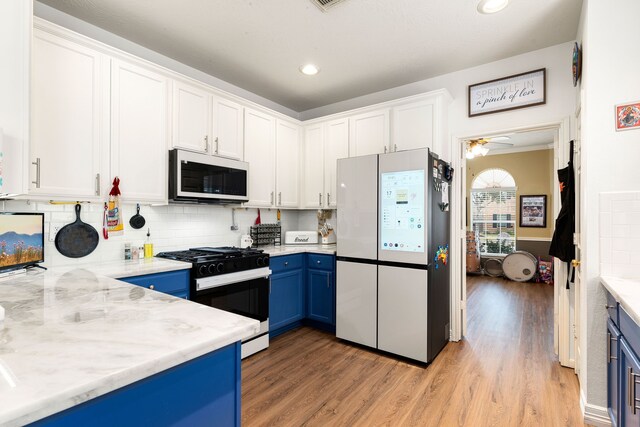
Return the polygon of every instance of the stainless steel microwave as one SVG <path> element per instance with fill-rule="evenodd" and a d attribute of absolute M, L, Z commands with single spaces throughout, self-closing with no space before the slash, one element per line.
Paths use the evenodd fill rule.
<path fill-rule="evenodd" d="M 176 202 L 190 202 L 218 204 L 224 204 L 239 203 L 248 201 L 248 182 L 249 164 L 241 161 L 228 159 L 176 149 L 169 151 L 169 200 Z"/>

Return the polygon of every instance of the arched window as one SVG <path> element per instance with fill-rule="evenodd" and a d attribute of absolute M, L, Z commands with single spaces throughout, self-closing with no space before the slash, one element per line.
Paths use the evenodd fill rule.
<path fill-rule="evenodd" d="M 470 204 L 471 214 L 471 226 L 473 230 L 478 232 L 480 240 L 480 250 L 482 255 L 505 255 L 515 251 L 516 235 L 516 184 L 514 178 L 506 170 L 494 168 L 485 170 L 476 176 L 472 183 Z"/>

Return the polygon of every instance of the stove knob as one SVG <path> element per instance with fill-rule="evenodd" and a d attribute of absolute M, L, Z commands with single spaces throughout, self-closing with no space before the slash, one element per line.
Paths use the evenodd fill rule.
<path fill-rule="evenodd" d="M 265 266 L 269 266 L 269 257 L 267 256 L 265 257 L 263 257 L 263 263 Z"/>
<path fill-rule="evenodd" d="M 208 267 L 208 273 L 212 275 L 216 273 L 216 268 L 215 264 L 210 264 Z"/>
<path fill-rule="evenodd" d="M 264 266 L 264 258 L 258 257 L 256 260 L 257 267 L 258 266 Z"/>
<path fill-rule="evenodd" d="M 207 272 L 206 264 L 205 266 L 204 264 L 198 267 L 198 275 L 201 277 L 205 276 Z"/>
<path fill-rule="evenodd" d="M 224 264 L 222 263 L 218 263 L 216 266 L 216 270 L 218 273 L 222 273 L 224 270 Z"/>

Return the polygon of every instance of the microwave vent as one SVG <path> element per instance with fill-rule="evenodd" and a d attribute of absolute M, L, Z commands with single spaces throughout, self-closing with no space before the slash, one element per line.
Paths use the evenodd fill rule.
<path fill-rule="evenodd" d="M 331 8 L 339 3 L 343 1 L 344 0 L 311 0 L 312 2 L 313 3 L 317 5 L 322 11 L 326 12 Z"/>

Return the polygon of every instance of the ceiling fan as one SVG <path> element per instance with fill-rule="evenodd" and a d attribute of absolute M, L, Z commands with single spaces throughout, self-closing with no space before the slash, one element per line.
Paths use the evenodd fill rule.
<path fill-rule="evenodd" d="M 494 137 L 471 139 L 467 141 L 466 159 L 472 159 L 479 155 L 484 156 L 489 152 L 489 148 L 485 146 L 488 144 L 492 144 L 508 146 L 513 146 L 514 144 L 502 141 L 506 141 L 510 140 L 510 136 L 498 136 Z"/>

